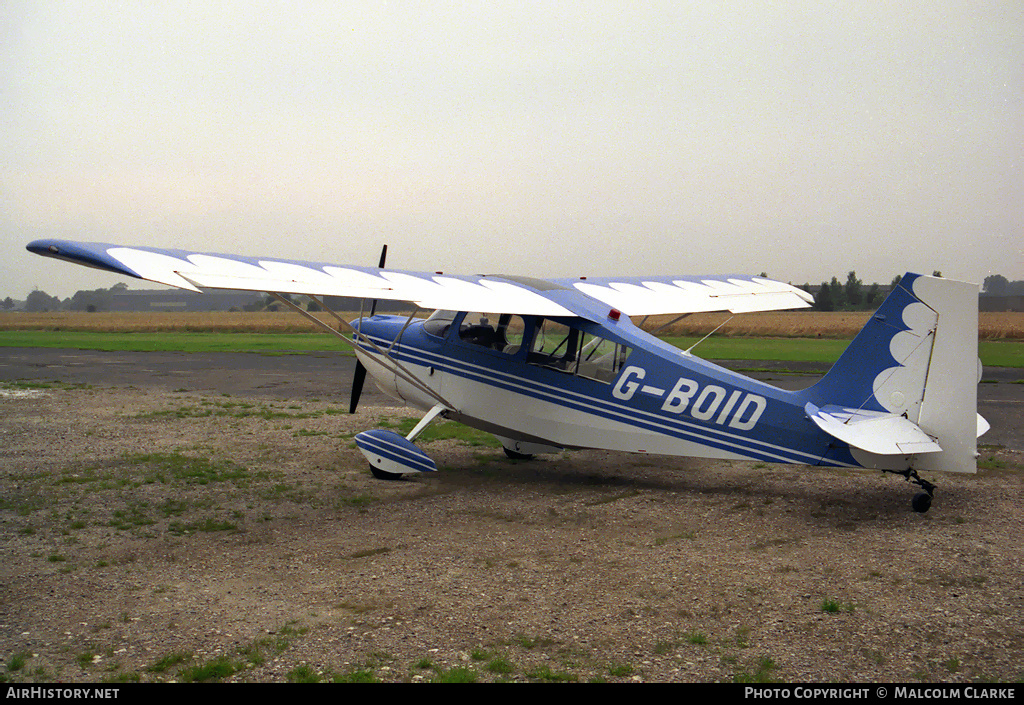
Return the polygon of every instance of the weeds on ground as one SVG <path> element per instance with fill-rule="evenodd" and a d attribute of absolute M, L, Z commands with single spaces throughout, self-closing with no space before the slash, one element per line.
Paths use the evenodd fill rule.
<path fill-rule="evenodd" d="M 745 670 L 737 672 L 734 676 L 734 682 L 741 683 L 762 683 L 779 682 L 772 674 L 780 668 L 769 655 L 760 658 L 755 662 L 753 670 Z"/>

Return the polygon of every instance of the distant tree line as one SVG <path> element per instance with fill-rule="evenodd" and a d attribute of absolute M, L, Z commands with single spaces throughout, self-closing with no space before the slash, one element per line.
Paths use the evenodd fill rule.
<path fill-rule="evenodd" d="M 807 283 L 799 287 L 815 296 L 815 306 L 818 310 L 835 311 L 873 310 L 879 306 L 887 294 L 898 284 L 902 277 L 897 274 L 886 287 L 875 283 L 866 287 L 856 275 L 855 271 L 849 271 L 845 281 L 841 283 L 837 277 L 832 277 L 831 282 L 824 282 L 816 289 Z M 1024 280 L 1009 281 L 1006 277 L 996 274 L 985 278 L 980 296 L 1024 296 Z M 931 275 L 942 277 L 941 271 L 934 271 Z"/>
<path fill-rule="evenodd" d="M 126 283 L 118 283 L 107 289 L 79 290 L 72 297 L 62 300 L 37 288 L 28 294 L 23 309 L 28 312 L 69 311 L 97 312 L 114 310 L 114 296 L 128 290 Z M 289 309 L 271 295 L 266 295 L 241 308 L 246 311 L 281 311 Z M 0 303 L 0 307 L 7 310 L 15 308 L 16 302 L 8 297 Z M 314 311 L 321 310 L 317 304 L 310 303 L 307 310 Z M 298 304 L 303 304 L 289 295 L 284 295 L 285 298 Z"/>
<path fill-rule="evenodd" d="M 816 293 L 810 284 L 804 284 L 801 288 L 815 296 L 815 306 L 818 310 L 829 311 L 844 311 L 873 310 L 879 306 L 887 293 L 899 283 L 901 276 L 896 275 L 887 287 L 874 283 L 867 287 L 856 275 L 855 271 L 850 271 L 847 276 L 845 282 L 840 282 L 838 278 L 833 276 L 830 282 L 822 282 Z"/>
<path fill-rule="evenodd" d="M 29 293 L 26 299 L 25 310 L 30 312 L 53 311 L 64 310 L 65 304 L 70 304 L 70 299 L 66 299 L 63 303 L 58 297 L 49 295 L 45 292 L 37 289 Z"/>
<path fill-rule="evenodd" d="M 109 289 L 81 290 L 76 292 L 72 297 L 62 300 L 55 296 L 51 296 L 44 291 L 36 289 L 29 293 L 26 299 L 24 310 L 31 312 L 58 311 L 64 310 L 93 312 L 110 310 L 114 294 L 129 289 L 125 283 L 117 283 Z M 3 307 L 7 308 L 6 301 Z"/>
<path fill-rule="evenodd" d="M 982 292 L 982 296 L 1024 296 L 1024 280 L 1019 280 L 1011 281 L 999 274 L 995 274 L 985 278 L 983 283 Z"/>

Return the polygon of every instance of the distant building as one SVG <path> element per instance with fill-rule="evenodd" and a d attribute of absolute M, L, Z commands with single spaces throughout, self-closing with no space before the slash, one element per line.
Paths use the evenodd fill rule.
<path fill-rule="evenodd" d="M 327 307 L 333 311 L 356 312 L 363 311 L 368 316 L 372 305 L 372 300 L 347 297 L 331 296 L 326 296 L 321 298 Z M 415 305 L 405 301 L 388 300 L 378 300 L 374 312 L 383 313 L 410 312 Z"/>
<path fill-rule="evenodd" d="M 166 311 L 199 312 L 231 310 L 232 308 L 241 309 L 262 299 L 263 295 L 259 292 L 233 291 L 217 291 L 205 293 L 198 293 L 185 290 L 132 290 L 111 291 L 110 311 Z"/>
<path fill-rule="evenodd" d="M 102 310 L 126 312 L 156 311 L 205 312 L 211 311 L 242 310 L 265 299 L 266 293 L 251 291 L 208 290 L 203 294 L 180 289 L 170 290 L 111 290 L 109 310 L 105 306 Z M 362 307 L 368 314 L 372 301 L 355 298 L 327 296 L 323 300 L 334 311 L 359 312 Z M 408 302 L 380 300 L 375 308 L 379 312 L 409 311 L 412 307 Z M 296 301 L 305 304 L 305 297 L 293 296 Z"/>

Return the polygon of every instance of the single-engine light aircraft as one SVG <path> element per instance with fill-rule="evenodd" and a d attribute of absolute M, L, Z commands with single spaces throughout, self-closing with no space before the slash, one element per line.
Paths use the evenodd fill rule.
<path fill-rule="evenodd" d="M 34 253 L 189 290 L 224 289 L 268 292 L 318 325 L 352 343 L 358 360 L 350 404 L 354 412 L 367 372 L 382 391 L 426 412 L 407 437 L 385 428 L 361 432 L 355 439 L 376 478 L 397 479 L 408 473 L 436 471 L 435 462 L 412 442 L 439 415 L 497 435 L 510 457 L 521 458 L 564 449 L 590 449 L 826 466 L 868 467 L 898 474 L 922 489 L 912 501 L 914 511 L 928 511 L 936 487 L 918 471 L 976 472 L 977 439 L 989 426 L 976 411 L 980 364 L 977 357 L 978 285 L 907 273 L 826 375 L 807 390 L 787 391 L 729 370 L 666 343 L 634 324 L 630 317 L 715 311 L 746 312 L 808 307 L 811 295 L 787 284 L 752 276 L 653 276 L 543 280 L 511 275 L 456 276 L 385 269 L 383 251 L 377 268 L 45 239 L 27 245 Z M 373 301 L 369 314 L 347 322 L 325 305 L 323 296 L 354 297 Z M 323 323 L 284 295 L 307 295 L 332 314 L 337 326 Z M 374 313 L 380 299 L 411 302 L 416 309 L 408 317 Z"/>

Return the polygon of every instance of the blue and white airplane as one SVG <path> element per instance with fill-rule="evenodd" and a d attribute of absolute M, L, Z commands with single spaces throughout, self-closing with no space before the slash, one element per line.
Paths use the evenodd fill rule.
<path fill-rule="evenodd" d="M 630 317 L 715 311 L 746 312 L 808 307 L 813 298 L 795 287 L 756 276 L 666 276 L 543 280 L 507 275 L 456 276 L 384 269 L 383 253 L 379 267 L 363 267 L 46 239 L 28 244 L 30 252 L 189 290 L 222 289 L 266 291 L 337 336 L 354 342 L 358 362 L 352 397 L 353 412 L 367 372 L 383 391 L 426 413 L 407 437 L 383 428 L 360 433 L 355 439 L 376 477 L 393 480 L 409 473 L 436 471 L 436 464 L 412 442 L 439 415 L 497 435 L 511 458 L 567 449 L 602 449 L 655 454 L 826 466 L 868 467 L 899 474 L 922 489 L 911 503 L 916 512 L 928 511 L 935 487 L 919 471 L 976 472 L 977 438 L 989 428 L 976 411 L 980 364 L 977 357 L 977 285 L 907 273 L 828 373 L 815 385 L 800 391 L 787 391 L 728 370 L 668 344 L 635 326 Z M 333 311 L 336 327 L 318 320 L 283 295 L 306 295 L 329 311 L 320 296 L 409 301 L 417 308 L 410 316 L 367 315 L 347 323 Z M 415 314 L 434 309 L 425 320 Z"/>

